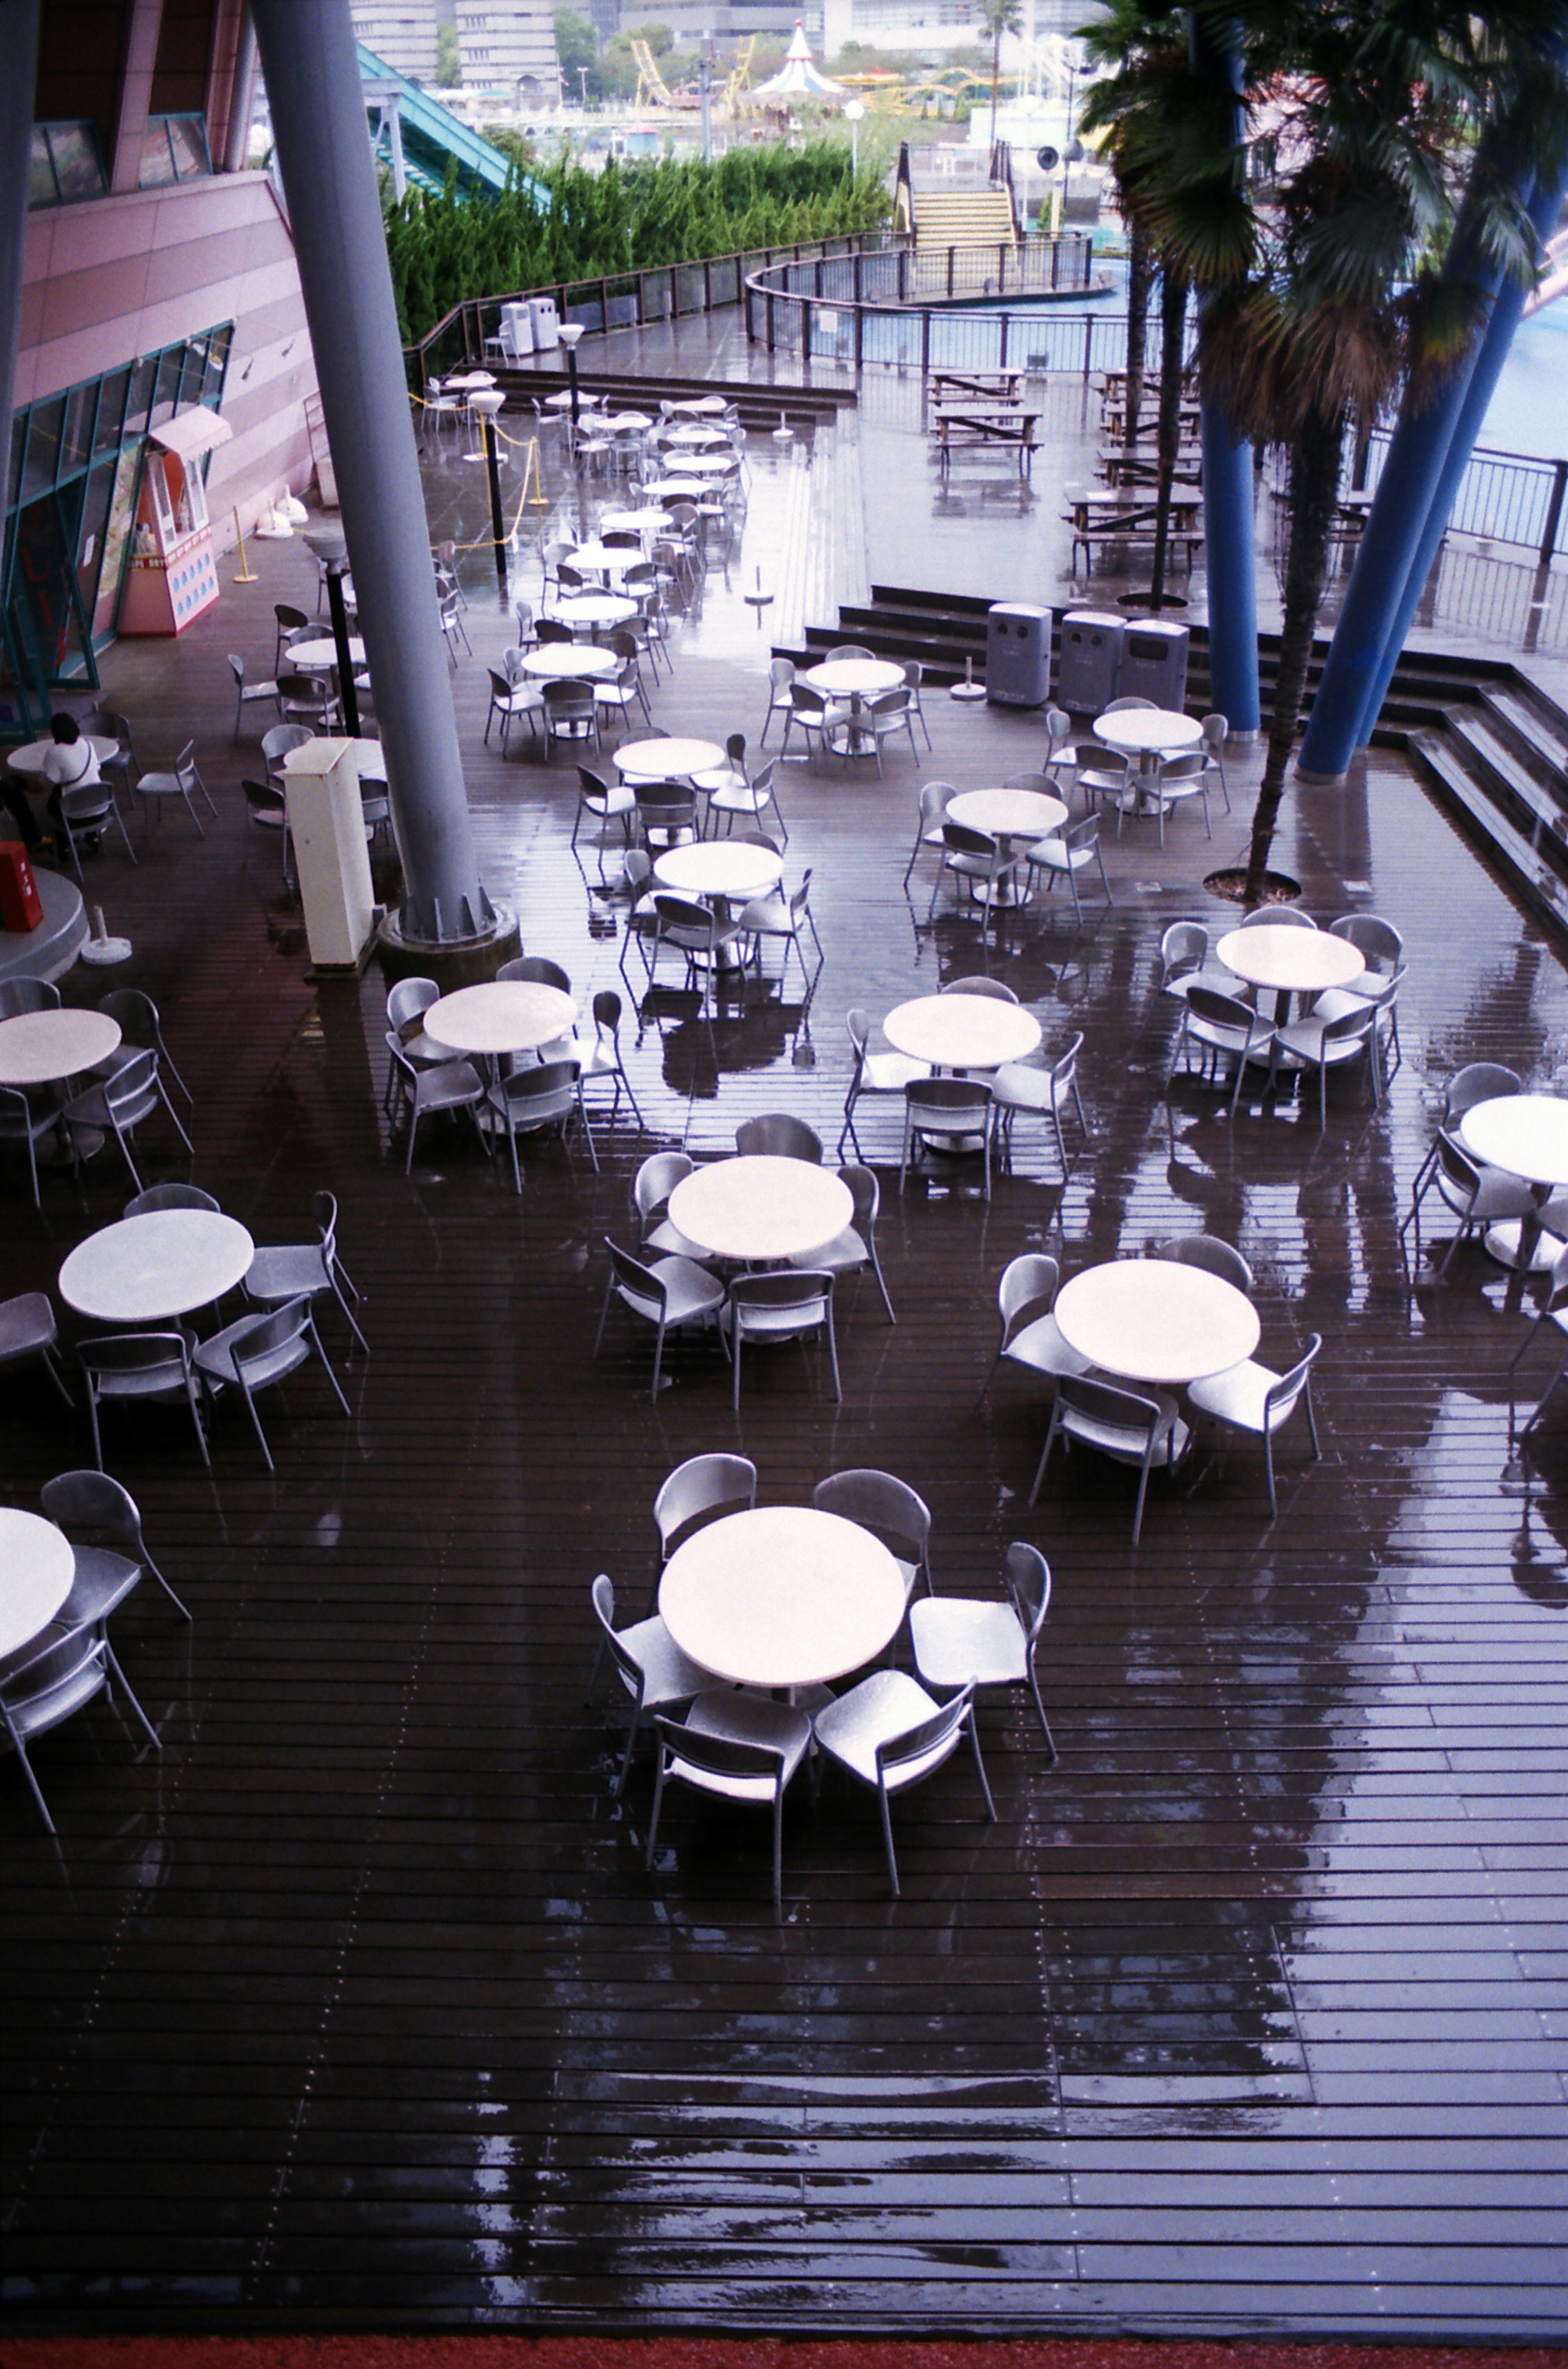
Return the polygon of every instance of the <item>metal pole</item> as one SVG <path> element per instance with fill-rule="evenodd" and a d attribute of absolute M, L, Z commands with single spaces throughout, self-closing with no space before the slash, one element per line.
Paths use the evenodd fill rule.
<path fill-rule="evenodd" d="M 28 219 L 29 164 L 40 0 L 13 0 L 13 5 L 0 7 L 0 457 L 10 455 L 24 250 Z M 30 707 L 24 702 L 24 721 L 34 722 Z M 40 703 L 47 711 L 47 696 L 39 685 Z"/>
<path fill-rule="evenodd" d="M 341 583 L 348 566 L 346 557 L 326 560 L 326 570 L 329 609 L 337 656 L 339 705 L 345 732 L 349 738 L 361 738 L 361 722 L 348 617 Z"/>
<path fill-rule="evenodd" d="M 493 544 L 498 578 L 503 596 L 508 587 L 507 545 L 502 515 L 497 423 L 488 413 L 482 415 L 482 429 L 489 487 Z"/>
<path fill-rule="evenodd" d="M 405 865 L 404 934 L 430 945 L 489 936 L 498 920 L 481 884 L 469 818 L 447 657 L 430 559 L 429 529 L 348 0 L 323 0 L 304 10 L 290 0 L 253 0 L 253 13 L 290 209 L 297 261 L 360 607 L 360 627 L 374 681 L 396 833 Z"/>

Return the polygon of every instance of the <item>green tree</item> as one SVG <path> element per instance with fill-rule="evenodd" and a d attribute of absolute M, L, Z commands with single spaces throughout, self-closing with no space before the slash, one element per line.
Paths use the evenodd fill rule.
<path fill-rule="evenodd" d="M 563 74 L 566 96 L 574 100 L 580 91 L 579 74 L 584 70 L 593 71 L 597 63 L 597 43 L 591 21 L 577 10 L 564 7 L 555 11 L 554 23 L 557 58 Z"/>
<path fill-rule="evenodd" d="M 462 81 L 461 53 L 455 26 L 443 24 L 437 27 L 437 62 L 435 83 L 438 88 L 455 88 Z"/>
<path fill-rule="evenodd" d="M 1023 0 L 979 0 L 974 17 L 990 43 L 990 143 L 995 144 L 999 98 L 1000 56 L 1001 42 L 1004 34 L 1018 35 L 1023 25 Z"/>

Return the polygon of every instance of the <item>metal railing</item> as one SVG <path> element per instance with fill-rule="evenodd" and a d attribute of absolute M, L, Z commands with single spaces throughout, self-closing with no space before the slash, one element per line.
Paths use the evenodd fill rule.
<path fill-rule="evenodd" d="M 1004 309 L 1010 298 L 1081 298 L 1094 292 L 1093 246 L 1086 234 L 1073 233 L 1057 237 L 921 251 L 901 245 L 834 260 L 827 258 L 758 271 L 747 278 L 747 338 L 774 353 L 898 368 L 1042 371 L 1071 366 L 1063 358 L 1070 342 L 1084 374 L 1125 358 L 1125 320 L 1118 349 L 1095 332 L 1103 316 L 1090 313 L 1057 315 L 1035 307 L 1016 315 Z M 967 298 L 986 309 L 963 310 Z"/>
<path fill-rule="evenodd" d="M 533 297 L 552 297 L 561 316 L 594 331 L 650 325 L 740 304 L 752 274 L 779 267 L 883 254 L 898 235 L 883 230 L 724 255 L 466 300 L 452 307 L 423 338 L 403 349 L 411 385 L 418 387 L 464 362 L 483 362 L 486 338 L 498 334 L 502 305 Z"/>
<path fill-rule="evenodd" d="M 1560 549 L 1565 498 L 1568 494 L 1568 459 L 1549 460 L 1476 448 L 1458 488 L 1448 531 L 1533 550 L 1539 564 L 1546 565 Z M 1367 481 L 1368 489 L 1376 489 L 1390 441 L 1388 431 L 1374 431 L 1368 452 Z"/>

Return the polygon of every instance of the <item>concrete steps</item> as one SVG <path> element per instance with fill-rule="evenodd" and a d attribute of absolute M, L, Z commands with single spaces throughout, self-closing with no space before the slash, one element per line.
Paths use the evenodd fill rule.
<path fill-rule="evenodd" d="M 1016 235 L 1011 200 L 1005 189 L 989 187 L 982 189 L 957 191 L 916 190 L 914 197 L 914 231 L 917 252 L 1013 243 Z"/>

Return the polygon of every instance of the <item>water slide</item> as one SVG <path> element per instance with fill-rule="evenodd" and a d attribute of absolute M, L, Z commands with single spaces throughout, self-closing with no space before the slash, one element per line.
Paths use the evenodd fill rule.
<path fill-rule="evenodd" d="M 498 193 L 507 184 L 511 163 L 502 152 L 465 125 L 429 93 L 399 74 L 361 43 L 357 43 L 359 64 L 372 125 L 372 146 L 377 156 L 389 166 L 398 195 L 408 179 L 439 189 L 444 186 L 450 166 L 456 161 L 459 188 Z M 546 206 L 550 200 L 544 186 L 525 175 L 522 180 Z"/>

